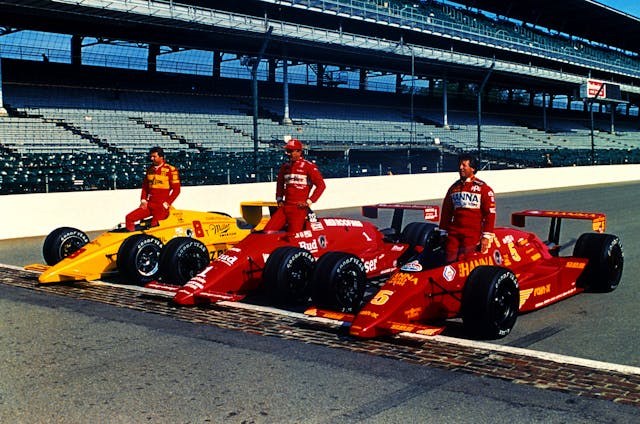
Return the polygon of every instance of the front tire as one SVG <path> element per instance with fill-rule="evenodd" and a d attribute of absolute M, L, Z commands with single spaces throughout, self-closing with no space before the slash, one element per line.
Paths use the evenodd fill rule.
<path fill-rule="evenodd" d="M 162 249 L 159 258 L 159 275 L 165 283 L 183 285 L 207 266 L 210 261 L 208 249 L 200 240 L 188 237 L 176 237 L 168 242 Z"/>
<path fill-rule="evenodd" d="M 263 272 L 263 285 L 272 301 L 278 304 L 299 304 L 307 301 L 310 294 L 310 279 L 314 268 L 315 260 L 309 251 L 296 247 L 286 246 L 275 249 L 269 256 L 266 262 Z"/>
<path fill-rule="evenodd" d="M 69 227 L 61 227 L 52 231 L 45 239 L 43 246 L 43 256 L 46 264 L 52 266 L 73 253 L 85 245 L 90 241 L 88 236 L 83 231 Z"/>
<path fill-rule="evenodd" d="M 159 239 L 145 234 L 137 234 L 129 237 L 122 243 L 118 251 L 117 260 L 117 268 L 122 277 L 128 282 L 141 285 L 151 281 L 157 279 L 159 271 L 159 258 L 163 245 Z"/>
<path fill-rule="evenodd" d="M 311 283 L 313 304 L 321 308 L 350 313 L 359 310 L 364 296 L 367 280 L 365 267 L 361 259 L 354 255 L 341 252 L 327 252 L 317 262 Z"/>
<path fill-rule="evenodd" d="M 588 263 L 577 281 L 577 285 L 599 292 L 609 292 L 614 290 L 619 284 L 622 274 L 624 262 L 624 256 L 620 239 L 615 235 L 599 233 L 584 233 L 579 237 L 574 248 L 573 256 L 588 259 Z"/>
<path fill-rule="evenodd" d="M 516 322 L 519 306 L 519 290 L 516 276 L 509 269 L 493 266 L 479 266 L 472 271 L 468 278 L 463 290 L 462 311 L 463 325 L 465 330 L 471 337 L 479 339 L 495 339 L 504 337 L 509 334 Z"/>

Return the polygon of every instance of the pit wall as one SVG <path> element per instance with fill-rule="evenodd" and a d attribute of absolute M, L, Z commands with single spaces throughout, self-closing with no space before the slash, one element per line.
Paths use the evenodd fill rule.
<path fill-rule="evenodd" d="M 124 216 L 139 205 L 140 189 L 68 192 L 63 193 L 0 195 L 0 239 L 10 239 L 45 235 L 57 227 L 70 226 L 86 231 L 107 230 L 124 221 Z M 321 215 L 322 211 L 328 209 L 355 207 L 367 204 L 423 201 L 431 199 L 433 203 L 439 204 L 447 189 L 458 178 L 457 173 L 428 173 L 424 174 L 326 179 L 327 188 L 320 200 L 312 208 Z M 486 181 L 497 194 L 515 192 L 640 180 L 640 165 L 610 165 L 593 167 L 540 168 L 533 169 L 484 171 L 478 172 L 478 177 Z M 184 187 L 174 206 L 178 209 L 225 212 L 233 216 L 240 216 L 240 202 L 251 200 L 275 200 L 275 182 L 248 184 Z"/>

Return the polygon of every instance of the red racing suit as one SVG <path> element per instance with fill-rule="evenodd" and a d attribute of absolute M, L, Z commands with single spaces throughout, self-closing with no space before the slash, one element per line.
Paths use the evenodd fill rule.
<path fill-rule="evenodd" d="M 496 216 L 496 210 L 495 197 L 492 189 L 484 182 L 473 176 L 464 181 L 458 180 L 450 187 L 443 201 L 440 228 L 449 232 L 445 244 L 447 262 L 454 262 L 460 254 L 468 253 L 476 249 L 482 237 L 492 238 L 493 234 Z"/>
<path fill-rule="evenodd" d="M 282 165 L 277 176 L 276 199 L 281 205 L 264 228 L 265 231 L 280 231 L 286 226 L 289 234 L 302 231 L 309 207 L 307 200 L 315 203 L 320 197 L 326 187 L 323 177 L 315 164 L 301 157 L 294 162 L 287 162 Z"/>
<path fill-rule="evenodd" d="M 145 177 L 142 184 L 141 201 L 147 201 L 146 207 L 141 206 L 128 214 L 125 219 L 126 227 L 132 232 L 135 228 L 135 222 L 150 216 L 152 217 L 151 226 L 157 226 L 159 220 L 166 219 L 169 214 L 169 207 L 164 206 L 165 201 L 170 206 L 178 196 L 181 188 L 178 169 L 166 162 L 156 167 L 152 165 L 146 171 Z"/>

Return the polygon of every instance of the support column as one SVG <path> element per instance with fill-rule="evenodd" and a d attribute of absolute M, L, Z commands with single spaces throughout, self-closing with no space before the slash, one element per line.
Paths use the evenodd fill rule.
<path fill-rule="evenodd" d="M 2 58 L 0 58 L 0 116 L 7 116 L 7 112 L 5 108 L 4 109 L 3 99 L 2 88 L 3 84 L 2 73 Z"/>
<path fill-rule="evenodd" d="M 291 125 L 292 121 L 289 115 L 289 101 L 288 78 L 288 60 L 285 58 L 283 62 L 283 92 L 284 110 L 284 114 L 282 124 L 287 125 Z"/>
<path fill-rule="evenodd" d="M 213 54 L 212 73 L 212 77 L 216 80 L 220 78 L 221 74 L 222 53 L 219 51 L 214 51 Z"/>
<path fill-rule="evenodd" d="M 147 71 L 155 73 L 157 70 L 157 58 L 160 53 L 160 46 L 157 44 L 149 44 L 148 50 L 147 65 Z"/>
<path fill-rule="evenodd" d="M 80 66 L 82 62 L 82 41 L 83 37 L 77 35 L 73 35 L 71 39 L 71 64 L 75 66 Z"/>
<path fill-rule="evenodd" d="M 368 77 L 367 70 L 362 68 L 361 68 L 359 72 L 359 90 L 363 91 L 368 89 L 367 88 L 368 82 Z"/>

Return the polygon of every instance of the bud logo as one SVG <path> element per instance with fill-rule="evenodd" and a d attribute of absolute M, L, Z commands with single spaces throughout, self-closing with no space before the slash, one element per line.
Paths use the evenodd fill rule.
<path fill-rule="evenodd" d="M 218 256 L 217 260 L 224 263 L 229 266 L 231 266 L 237 261 L 238 257 L 236 256 L 230 256 L 226 254 L 225 254 Z"/>
<path fill-rule="evenodd" d="M 318 244 L 316 240 L 312 240 L 311 242 L 301 241 L 298 242 L 299 247 L 313 252 L 317 252 L 318 250 Z"/>

